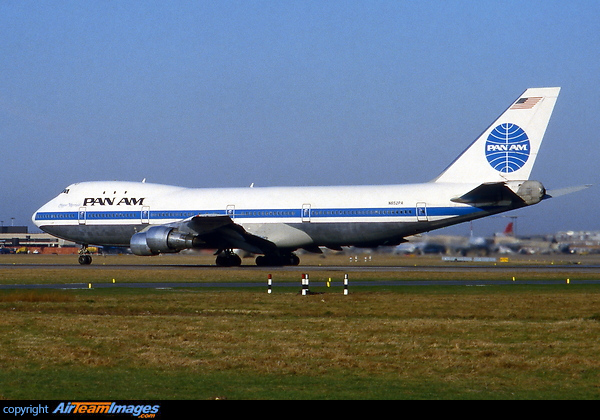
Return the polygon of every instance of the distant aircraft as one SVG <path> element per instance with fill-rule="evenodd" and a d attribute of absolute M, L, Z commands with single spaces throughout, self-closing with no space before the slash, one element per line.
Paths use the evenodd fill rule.
<path fill-rule="evenodd" d="M 509 222 L 502 233 L 498 234 L 498 236 L 510 237 L 514 237 L 514 222 Z"/>
<path fill-rule="evenodd" d="M 466 243 L 450 244 L 450 248 L 456 253 L 457 252 L 465 256 L 469 254 L 484 255 L 488 255 L 489 253 L 498 252 L 499 248 L 496 242 L 499 238 L 509 238 L 514 241 L 513 222 L 509 222 L 506 226 L 503 232 L 495 234 L 494 237 L 490 237 L 474 236 L 472 224 L 471 227 L 471 233 Z"/>
<path fill-rule="evenodd" d="M 103 182 L 85 182 L 73 184 L 33 214 L 32 220 L 41 229 L 55 236 L 81 244 L 79 263 L 91 264 L 88 245 L 129 246 L 134 254 L 144 256 L 178 252 L 185 249 L 217 249 L 216 264 L 220 266 L 239 266 L 242 259 L 232 250 L 239 249 L 258 255 L 256 265 L 298 265 L 300 259 L 293 253 L 299 249 L 322 253 L 320 246 L 338 250 L 345 246 L 370 247 L 401 244 L 409 236 L 539 203 L 550 196 L 540 182 L 528 179 L 561 88 L 533 88 L 527 90 L 449 166 L 435 180 L 419 184 L 372 186 L 286 187 L 195 189 L 146 183 L 109 181 Z"/>

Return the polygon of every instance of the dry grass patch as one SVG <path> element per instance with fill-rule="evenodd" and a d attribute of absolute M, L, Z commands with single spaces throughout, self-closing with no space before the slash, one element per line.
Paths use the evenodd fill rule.
<path fill-rule="evenodd" d="M 85 363 L 95 366 L 114 365 L 148 366 L 159 369 L 174 368 L 219 370 L 234 369 L 268 372 L 312 374 L 339 369 L 354 369 L 367 375 L 393 372 L 399 374 L 458 372 L 475 374 L 505 368 L 524 370 L 547 368 L 568 370 L 576 362 L 586 368 L 599 368 L 595 355 L 600 348 L 595 339 L 600 331 L 600 323 L 592 318 L 600 304 L 597 294 L 482 295 L 370 293 L 341 296 L 316 295 L 305 298 L 292 294 L 266 295 L 253 292 L 165 292 L 120 296 L 112 294 L 107 296 L 64 293 L 68 298 L 49 301 L 32 298 L 18 301 L 2 299 L 2 335 L 0 352 L 4 368 L 32 363 L 47 366 L 54 364 Z"/>

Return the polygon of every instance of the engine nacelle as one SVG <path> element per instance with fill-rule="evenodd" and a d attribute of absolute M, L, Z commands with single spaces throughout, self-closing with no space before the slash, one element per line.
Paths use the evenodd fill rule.
<path fill-rule="evenodd" d="M 133 235 L 130 241 L 130 246 L 131 250 L 135 255 L 146 256 L 157 255 L 161 253 L 175 253 L 185 249 L 193 248 L 195 236 L 191 234 L 187 234 L 170 227 L 164 226 L 153 226 L 144 232 L 140 232 Z"/>

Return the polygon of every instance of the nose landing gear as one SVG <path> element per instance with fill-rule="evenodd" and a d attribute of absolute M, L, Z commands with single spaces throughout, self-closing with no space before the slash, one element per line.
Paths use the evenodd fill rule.
<path fill-rule="evenodd" d="M 82 265 L 90 265 L 92 262 L 92 257 L 87 244 L 82 244 L 80 249 L 79 252 L 78 262 Z"/>

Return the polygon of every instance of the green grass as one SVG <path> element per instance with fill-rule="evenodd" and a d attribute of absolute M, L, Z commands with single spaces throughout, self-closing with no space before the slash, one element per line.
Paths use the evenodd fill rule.
<path fill-rule="evenodd" d="M 274 293 L 266 294 L 266 287 L 209 289 L 189 288 L 159 290 L 128 288 L 65 290 L 0 290 L 0 398 L 11 399 L 271 399 L 598 399 L 600 395 L 600 285 L 522 285 L 475 287 L 449 286 L 423 287 L 352 287 L 344 297 L 341 286 L 310 288 L 319 294 L 301 297 L 297 272 L 277 272 Z M 118 274 L 117 281 L 215 281 L 265 281 L 265 271 L 255 269 L 211 269 L 115 268 L 35 270 L 18 267 L 0 270 L 0 283 L 92 281 L 109 281 Z M 483 269 L 461 273 L 410 273 L 410 278 L 496 278 L 507 274 Z M 354 280 L 396 279 L 401 273 L 352 273 Z M 528 273 L 532 279 L 563 278 L 565 271 L 554 273 Z M 310 278 L 321 281 L 340 272 L 312 272 Z M 277 287 L 277 281 L 295 282 L 297 287 Z M 594 274 L 569 274 L 590 279 Z"/>
<path fill-rule="evenodd" d="M 4 374 L 0 376 L 7 386 L 15 388 L 27 387 L 31 392 L 26 394 L 14 393 L 16 398 L 71 400 L 99 399 L 103 400 L 126 399 L 171 400 L 178 399 L 193 400 L 216 399 L 311 400 L 356 400 L 467 399 L 479 400 L 536 399 L 598 399 L 598 392 L 582 390 L 578 387 L 557 385 L 565 378 L 559 376 L 540 379 L 537 384 L 530 380 L 533 387 L 520 387 L 507 380 L 501 385 L 491 384 L 485 378 L 468 382 L 438 380 L 430 378 L 405 378 L 392 374 L 367 377 L 346 372 L 316 376 L 298 375 L 260 375 L 226 372 L 200 374 L 183 371 L 158 372 L 147 369 L 59 369 L 33 372 L 15 378 Z"/>
<path fill-rule="evenodd" d="M 271 295 L 251 290 L 200 291 L 194 290 L 146 290 L 126 289 L 37 292 L 1 291 L 0 296 L 0 396 L 11 399 L 214 399 L 491 399 L 594 399 L 600 397 L 598 350 L 600 290 L 593 286 L 534 286 L 466 288 L 448 287 L 442 288 L 391 288 L 386 291 L 358 290 L 349 295 L 326 293 L 304 297 L 294 292 L 279 291 Z"/>

